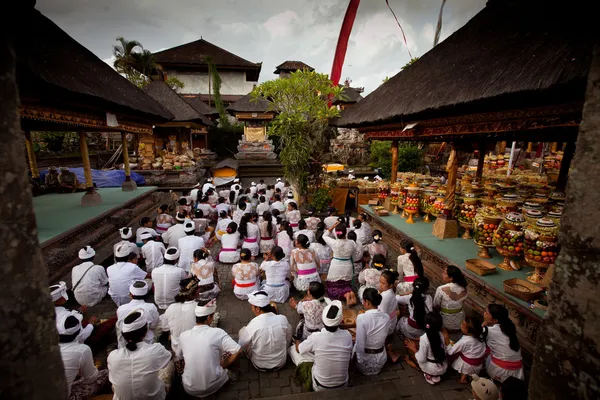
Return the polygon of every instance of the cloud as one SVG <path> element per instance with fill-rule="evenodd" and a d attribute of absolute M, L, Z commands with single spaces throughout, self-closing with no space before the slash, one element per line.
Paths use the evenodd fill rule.
<path fill-rule="evenodd" d="M 290 36 L 293 32 L 296 25 L 300 20 L 297 13 L 291 10 L 287 10 L 271 17 L 263 24 L 273 38 L 284 38 Z"/>

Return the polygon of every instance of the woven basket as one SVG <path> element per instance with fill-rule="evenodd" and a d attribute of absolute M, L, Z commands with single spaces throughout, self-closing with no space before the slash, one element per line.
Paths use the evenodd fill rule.
<path fill-rule="evenodd" d="M 481 276 L 492 274 L 496 272 L 496 266 L 493 264 L 487 261 L 479 259 L 469 259 L 465 261 L 467 270 L 471 271 Z"/>
<path fill-rule="evenodd" d="M 525 280 L 514 278 L 503 282 L 505 292 L 512 295 L 525 301 L 530 302 L 534 300 L 540 296 L 543 290 L 542 288 Z"/>

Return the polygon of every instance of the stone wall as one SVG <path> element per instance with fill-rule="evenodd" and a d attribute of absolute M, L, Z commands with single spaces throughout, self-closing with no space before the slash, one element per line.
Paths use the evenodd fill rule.
<path fill-rule="evenodd" d="M 334 139 L 330 140 L 330 145 L 331 161 L 336 162 L 340 162 L 347 165 L 367 165 L 370 161 L 370 145 L 364 138 L 364 134 L 361 133 L 354 129 L 341 128 L 337 128 L 338 136 Z"/>
<path fill-rule="evenodd" d="M 218 71 L 222 81 L 221 90 L 221 95 L 244 95 L 250 92 L 258 82 L 246 81 L 246 71 Z M 200 93 L 205 94 L 212 93 L 212 88 L 209 89 L 209 79 L 208 72 L 183 72 L 171 70 L 166 71 L 168 77 L 176 77 L 185 84 L 184 89 L 176 89 L 181 93 L 191 93 L 195 94 Z"/>

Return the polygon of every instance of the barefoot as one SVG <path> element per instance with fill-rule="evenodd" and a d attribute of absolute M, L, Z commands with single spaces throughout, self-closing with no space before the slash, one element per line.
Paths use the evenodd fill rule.
<path fill-rule="evenodd" d="M 404 356 L 404 361 L 411 367 L 417 370 L 420 370 L 417 364 L 414 361 L 413 363 L 412 359 L 407 355 Z"/>
<path fill-rule="evenodd" d="M 461 377 L 458 381 L 458 383 L 463 384 L 468 384 L 468 380 L 466 375 L 462 374 L 461 373 Z"/>

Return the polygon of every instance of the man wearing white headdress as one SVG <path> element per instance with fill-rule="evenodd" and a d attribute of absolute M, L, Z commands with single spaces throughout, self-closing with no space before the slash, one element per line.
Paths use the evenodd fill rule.
<path fill-rule="evenodd" d="M 186 218 L 184 214 L 178 213 L 175 218 L 177 223 L 169 228 L 166 232 L 162 234 L 163 243 L 167 246 L 172 247 L 178 247 L 178 243 L 179 239 L 186 236 L 184 225 L 185 222 L 191 219 Z"/>
<path fill-rule="evenodd" d="M 286 201 L 285 199 L 284 206 L 286 211 L 290 202 L 293 202 L 297 204 L 296 200 L 294 199 L 294 195 L 293 191 L 288 191 Z"/>
<path fill-rule="evenodd" d="M 198 201 L 198 194 L 202 185 L 199 183 L 196 184 L 195 184 L 193 188 L 190 192 L 190 197 L 194 204 L 196 204 Z"/>
<path fill-rule="evenodd" d="M 130 293 L 131 301 L 128 303 L 120 306 L 117 310 L 117 327 L 119 331 L 118 338 L 118 342 L 119 348 L 124 347 L 126 343 L 122 336 L 123 322 L 126 316 L 133 311 L 137 309 L 144 309 L 148 324 L 148 328 L 144 341 L 151 344 L 155 342 L 155 337 L 154 333 L 157 329 L 160 321 L 160 317 L 156 305 L 146 302 L 145 299 L 148 293 L 149 287 L 148 283 L 143 280 L 134 282 L 130 286 Z"/>
<path fill-rule="evenodd" d="M 203 238 L 199 236 L 195 236 L 195 224 L 191 221 L 186 221 L 183 225 L 186 236 L 179 239 L 178 246 L 180 253 L 178 266 L 187 272 L 190 272 L 190 264 L 194 261 L 193 254 L 195 250 L 204 248 L 205 244 Z"/>
<path fill-rule="evenodd" d="M 251 306 L 251 310 L 255 316 L 248 324 L 239 331 L 239 343 L 242 348 L 256 369 L 260 371 L 272 371 L 277 370 L 285 366 L 287 355 L 287 349 L 292 337 L 292 329 L 287 319 L 284 315 L 277 315 L 276 310 L 270 303 L 269 295 L 264 291 L 256 291 L 248 294 L 248 301 Z"/>
<path fill-rule="evenodd" d="M 343 305 L 339 300 L 329 301 L 322 314 L 324 328 L 319 332 L 312 333 L 303 343 L 296 339 L 295 345 L 290 348 L 290 355 L 295 364 L 315 360 L 312 369 L 312 387 L 316 391 L 339 388 L 347 386 L 349 376 L 348 371 L 349 363 L 352 356 L 353 343 L 351 334 L 346 330 L 338 328 L 343 318 Z"/>
<path fill-rule="evenodd" d="M 152 272 L 152 280 L 154 284 L 154 298 L 156 303 L 159 308 L 164 310 L 168 308 L 169 305 L 175 303 L 175 297 L 179 291 L 179 285 L 181 280 L 186 278 L 188 274 L 181 268 L 178 265 L 180 254 L 179 249 L 173 247 L 169 247 L 164 256 L 164 264 L 156 268 Z"/>
<path fill-rule="evenodd" d="M 179 338 L 179 350 L 180 354 L 176 354 L 179 358 L 184 357 L 185 366 L 182 378 L 183 387 L 187 394 L 197 397 L 207 397 L 218 391 L 229 379 L 229 373 L 227 369 L 241 354 L 241 348 L 223 329 L 210 327 L 216 311 L 216 300 L 207 301 L 201 301 L 195 309 L 196 325 L 190 330 L 183 332 Z"/>
<path fill-rule="evenodd" d="M 130 253 L 132 252 L 139 256 L 140 254 L 140 250 L 137 246 L 136 243 L 132 242 L 133 232 L 132 228 L 128 227 L 124 227 L 119 229 L 121 241 L 117 243 L 113 246 L 113 253 L 115 253 L 118 246 L 122 245 L 126 245 L 130 248 Z"/>
<path fill-rule="evenodd" d="M 91 246 L 87 246 L 79 250 L 78 256 L 82 263 L 73 268 L 71 272 L 73 292 L 75 298 L 80 305 L 84 306 L 92 307 L 101 302 L 106 295 L 108 290 L 108 277 L 105 268 L 99 265 L 94 264 L 95 251 Z"/>
<path fill-rule="evenodd" d="M 80 321 L 72 315 L 64 314 L 56 321 L 56 326 L 59 336 L 59 347 L 67 381 L 69 398 L 72 399 L 86 399 L 91 398 L 98 394 L 106 384 L 108 380 L 108 370 L 99 371 L 94 364 L 93 356 L 90 347 L 84 344 L 80 343 L 77 339 L 82 329 Z"/>
<path fill-rule="evenodd" d="M 107 272 L 109 283 L 109 294 L 118 307 L 130 302 L 129 291 L 129 287 L 134 281 L 143 280 L 151 276 L 140 268 L 135 264 L 129 262 L 130 248 L 127 244 L 122 244 L 115 249 L 115 263 L 107 268 Z"/>
<path fill-rule="evenodd" d="M 258 191 L 265 190 L 267 189 L 267 185 L 265 184 L 264 179 L 261 179 L 257 185 L 257 189 Z"/>
<path fill-rule="evenodd" d="M 152 344 L 146 343 L 144 340 L 148 326 L 146 311 L 142 309 L 135 309 L 124 318 L 122 326 L 122 333 L 127 343 L 125 348 L 114 349 L 108 356 L 107 362 L 109 373 L 109 377 L 114 393 L 113 400 L 164 400 L 169 390 L 174 370 L 172 360 L 172 353 L 165 349 L 163 345 L 158 343 Z"/>
<path fill-rule="evenodd" d="M 275 185 L 275 189 L 280 189 L 283 195 L 285 184 L 282 180 L 281 178 L 277 178 L 277 181 Z"/>
<path fill-rule="evenodd" d="M 235 178 L 232 185 L 231 184 L 230 191 L 234 191 L 237 193 L 241 190 L 242 186 L 241 186 L 239 178 Z"/>
<path fill-rule="evenodd" d="M 49 289 L 51 293 L 52 300 L 55 306 L 56 321 L 57 325 L 61 319 L 66 316 L 74 316 L 79 322 L 83 321 L 83 315 L 77 311 L 70 310 L 64 307 L 69 298 L 67 292 L 67 287 L 66 282 L 62 281 L 55 285 L 51 285 Z M 80 329 L 77 339 L 78 343 L 82 343 L 90 337 L 94 329 L 94 323 L 98 320 L 93 316 L 88 322 L 85 328 Z"/>
<path fill-rule="evenodd" d="M 158 267 L 163 264 L 164 260 L 164 256 L 166 249 L 163 243 L 155 241 L 153 235 L 149 232 L 145 232 L 141 234 L 140 238 L 143 244 L 141 248 L 141 254 L 145 261 L 146 271 L 151 273 L 154 268 Z"/>
<path fill-rule="evenodd" d="M 256 182 L 251 182 L 250 193 L 252 195 L 256 194 L 258 190 Z"/>
<path fill-rule="evenodd" d="M 202 195 L 204 196 L 209 189 L 210 188 L 216 189 L 213 183 L 213 179 L 212 178 L 208 178 L 206 183 L 202 186 Z"/>

